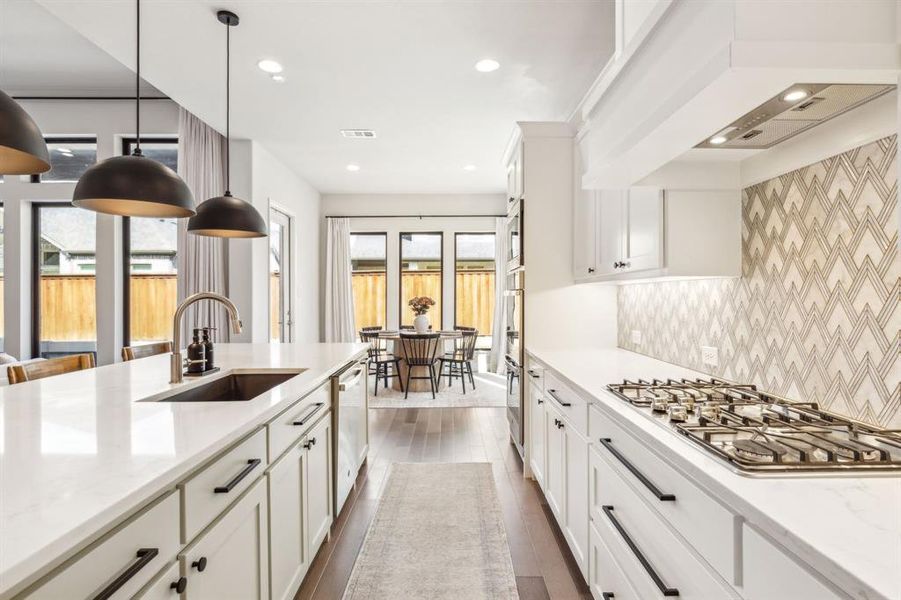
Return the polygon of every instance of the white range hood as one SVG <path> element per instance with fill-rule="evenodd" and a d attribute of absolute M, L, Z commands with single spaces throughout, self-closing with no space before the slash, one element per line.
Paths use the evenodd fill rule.
<path fill-rule="evenodd" d="M 894 89 L 901 71 L 898 4 L 892 0 L 842 0 L 829 3 L 828 9 L 814 9 L 809 1 L 781 0 L 657 0 L 657 10 L 651 12 L 642 37 L 616 55 L 589 92 L 582 106 L 583 126 L 578 137 L 585 162 L 582 184 L 587 189 L 627 188 L 694 148 L 705 147 L 711 138 L 725 131 L 729 150 L 702 150 L 706 152 L 744 152 L 734 148 L 768 147 L 815 125 L 796 117 L 794 125 L 775 118 L 803 101 L 766 111 L 770 128 L 743 141 L 741 137 L 755 128 L 741 119 L 796 87 L 807 86 L 808 98 L 819 98 L 806 109 L 820 122 Z"/>

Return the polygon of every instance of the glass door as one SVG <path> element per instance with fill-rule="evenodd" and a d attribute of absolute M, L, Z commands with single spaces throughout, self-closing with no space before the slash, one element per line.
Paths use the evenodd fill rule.
<path fill-rule="evenodd" d="M 270 276 L 269 280 L 270 296 L 270 337 L 272 341 L 281 342 L 290 342 L 292 338 L 292 329 L 291 266 L 290 244 L 292 232 L 291 218 L 286 214 L 276 209 L 270 208 Z"/>

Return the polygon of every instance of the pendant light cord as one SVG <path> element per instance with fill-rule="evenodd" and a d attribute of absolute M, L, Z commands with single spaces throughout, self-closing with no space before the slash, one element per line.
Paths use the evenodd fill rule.
<path fill-rule="evenodd" d="M 231 196 L 230 187 L 230 33 L 231 25 L 226 24 L 226 117 L 226 150 L 225 154 L 226 186 L 225 196 Z"/>
<path fill-rule="evenodd" d="M 135 84 L 136 90 L 135 94 L 136 100 L 136 143 L 132 155 L 135 156 L 142 156 L 140 145 L 141 138 L 140 133 L 140 65 L 141 53 L 140 49 L 141 37 L 141 19 L 140 0 L 136 0 L 136 75 Z"/>

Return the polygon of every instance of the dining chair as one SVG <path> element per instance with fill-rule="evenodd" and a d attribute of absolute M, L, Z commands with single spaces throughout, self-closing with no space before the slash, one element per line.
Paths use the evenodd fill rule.
<path fill-rule="evenodd" d="M 15 384 L 86 369 L 90 369 L 95 367 L 94 355 L 90 353 L 85 353 L 38 361 L 10 365 L 7 369 L 9 384 Z"/>
<path fill-rule="evenodd" d="M 404 355 L 404 359 L 407 365 L 406 380 L 404 384 L 405 392 L 404 398 L 408 398 L 409 388 L 410 379 L 429 379 L 433 398 L 435 398 L 438 386 L 435 367 L 438 363 L 438 354 L 440 335 L 436 333 L 427 333 L 425 334 L 405 334 L 400 337 Z M 426 376 L 412 376 L 411 374 L 414 368 L 427 368 L 430 373 Z"/>
<path fill-rule="evenodd" d="M 443 376 L 445 366 L 447 366 L 448 387 L 450 387 L 454 378 L 459 377 L 462 385 L 463 393 L 466 394 L 466 379 L 468 375 L 473 391 L 475 387 L 472 365 L 474 358 L 475 348 L 478 337 L 478 329 L 469 327 L 457 327 L 456 330 L 462 332 L 462 337 L 454 340 L 454 348 L 452 352 L 446 353 L 439 359 L 440 365 L 439 376 Z"/>
<path fill-rule="evenodd" d="M 139 345 L 123 347 L 121 352 L 123 361 L 129 361 L 156 355 L 170 353 L 172 352 L 172 342 L 166 341 Z"/>
<path fill-rule="evenodd" d="M 403 392 L 404 388 L 400 375 L 400 369 L 399 364 L 401 359 L 388 352 L 386 343 L 380 336 L 381 326 L 377 329 L 364 329 L 360 331 L 361 342 L 369 344 L 368 353 L 368 375 L 375 375 L 374 395 L 377 395 L 380 378 L 387 390 L 388 384 L 388 379 L 397 377 Z M 392 366 L 394 370 L 389 370 Z"/>

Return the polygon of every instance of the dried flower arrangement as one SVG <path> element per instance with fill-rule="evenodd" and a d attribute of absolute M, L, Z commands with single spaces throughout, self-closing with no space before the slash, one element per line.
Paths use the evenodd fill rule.
<path fill-rule="evenodd" d="M 425 315 L 431 307 L 436 304 L 435 300 L 427 296 L 412 297 L 408 302 L 408 305 L 413 311 L 416 316 Z"/>

